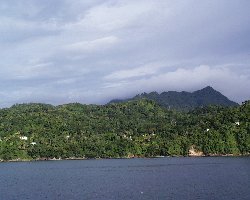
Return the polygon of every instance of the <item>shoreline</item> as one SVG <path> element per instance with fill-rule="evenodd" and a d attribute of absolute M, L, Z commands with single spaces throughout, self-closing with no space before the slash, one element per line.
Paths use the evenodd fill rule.
<path fill-rule="evenodd" d="M 217 155 L 213 154 L 214 155 L 210 155 L 192 156 L 188 156 L 190 155 L 184 156 L 180 155 L 164 156 L 143 157 L 136 156 L 134 157 L 120 157 L 102 158 L 79 158 L 75 157 L 69 158 L 46 158 L 28 159 L 22 159 L 4 160 L 0 160 L 0 163 L 15 162 L 27 162 L 46 161 L 56 161 L 75 160 L 100 160 L 119 159 L 146 159 L 165 158 L 200 158 L 219 157 L 249 157 L 250 155 L 250 154 L 241 154 L 237 155 L 229 154 L 222 155 L 218 154 Z"/>

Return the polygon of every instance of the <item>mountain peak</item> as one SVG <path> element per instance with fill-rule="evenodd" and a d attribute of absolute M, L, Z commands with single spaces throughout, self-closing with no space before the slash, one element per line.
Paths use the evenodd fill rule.
<path fill-rule="evenodd" d="M 207 86 L 204 88 L 200 90 L 211 90 L 215 91 L 213 87 L 209 86 Z"/>
<path fill-rule="evenodd" d="M 203 88 L 192 93 L 199 92 L 218 92 L 218 91 L 214 89 L 214 88 L 210 86 L 207 86 Z"/>
<path fill-rule="evenodd" d="M 193 94 L 200 93 L 204 94 L 207 93 L 215 93 L 219 94 L 217 93 L 222 94 L 216 90 L 212 87 L 211 86 L 207 86 L 199 90 L 193 92 Z"/>
<path fill-rule="evenodd" d="M 186 111 L 191 110 L 197 107 L 212 105 L 229 106 L 234 106 L 238 105 L 238 104 L 230 100 L 219 92 L 214 89 L 210 86 L 208 86 L 204 88 L 203 89 L 192 92 L 193 93 L 187 92 L 178 92 L 174 91 L 164 92 L 160 94 L 156 92 L 147 93 L 143 93 L 140 95 L 136 95 L 135 97 L 125 100 L 112 101 L 109 103 L 119 102 L 123 102 L 128 100 L 132 100 L 136 99 L 145 98 L 156 101 L 158 104 L 162 106 L 167 108 L 171 108 L 179 110 L 184 110 Z"/>

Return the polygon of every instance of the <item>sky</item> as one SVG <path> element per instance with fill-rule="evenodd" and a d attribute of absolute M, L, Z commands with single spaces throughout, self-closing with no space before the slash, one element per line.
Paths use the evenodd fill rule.
<path fill-rule="evenodd" d="M 86 104 L 104 104 L 113 99 L 131 97 L 139 93 L 155 91 L 159 92 L 168 91 L 187 91 L 191 92 L 207 86 L 211 86 L 225 95 L 230 99 L 239 103 L 250 99 L 250 0 L 140 0 L 136 1 L 132 0 L 38 0 L 0 0 L 0 107 L 8 107 L 14 104 L 34 102 L 47 103 L 55 105 L 73 102 L 78 102 Z"/>

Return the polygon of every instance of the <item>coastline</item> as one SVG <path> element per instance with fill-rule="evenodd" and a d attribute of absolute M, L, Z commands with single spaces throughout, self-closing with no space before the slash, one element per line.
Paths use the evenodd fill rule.
<path fill-rule="evenodd" d="M 27 162 L 44 161 L 55 161 L 74 160 L 99 160 L 118 159 L 135 159 L 137 158 L 144 159 L 142 158 L 146 159 L 165 158 L 179 158 L 177 157 L 184 158 L 182 157 L 191 158 L 200 158 L 219 157 L 249 157 L 250 155 L 250 154 L 236 154 L 238 155 L 230 154 L 212 154 L 208 155 L 190 155 L 184 156 L 180 155 L 162 156 L 143 157 L 138 156 L 130 157 L 118 157 L 102 158 L 96 157 L 98 158 L 89 158 L 79 157 L 61 158 L 45 158 L 27 159 L 21 159 L 5 160 L 1 160 L 0 158 L 0 163 L 13 162 Z"/>

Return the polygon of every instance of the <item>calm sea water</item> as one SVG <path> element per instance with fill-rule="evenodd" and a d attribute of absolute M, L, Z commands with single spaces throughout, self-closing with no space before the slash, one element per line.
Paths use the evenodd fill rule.
<path fill-rule="evenodd" d="M 104 199 L 110 200 L 115 199 L 171 199 L 175 200 L 188 199 L 228 200 L 233 199 L 250 200 L 250 157 L 212 157 L 210 158 L 167 158 L 145 159 L 119 159 L 97 160 L 59 161 L 43 161 L 29 162 L 7 163 L 0 163 L 0 199 L 3 200 L 15 199 L 19 200 L 24 199 Z"/>

